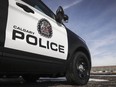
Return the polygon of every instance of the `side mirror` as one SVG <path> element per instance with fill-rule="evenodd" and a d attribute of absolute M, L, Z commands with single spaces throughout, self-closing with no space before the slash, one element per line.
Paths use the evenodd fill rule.
<path fill-rule="evenodd" d="M 56 12 L 56 21 L 60 23 L 64 22 L 62 21 L 67 22 L 68 20 L 68 16 L 64 14 L 64 11 L 62 7 L 60 5 Z"/>
<path fill-rule="evenodd" d="M 56 14 L 60 13 L 64 15 L 64 11 L 62 7 L 63 6 L 59 6 L 56 12 Z"/>
<path fill-rule="evenodd" d="M 65 14 L 64 17 L 64 22 L 68 23 L 68 19 L 69 19 L 68 15 Z"/>

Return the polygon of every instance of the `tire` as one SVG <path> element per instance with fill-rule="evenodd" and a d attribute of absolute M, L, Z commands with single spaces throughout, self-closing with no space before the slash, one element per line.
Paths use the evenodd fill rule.
<path fill-rule="evenodd" d="M 27 82 L 36 82 L 37 79 L 39 79 L 39 77 L 35 75 L 23 75 L 23 79 Z"/>
<path fill-rule="evenodd" d="M 83 85 L 87 84 L 88 80 L 89 82 L 90 75 L 91 63 L 88 59 L 86 55 L 82 52 L 77 52 L 74 56 L 72 60 L 69 65 L 66 75 L 67 81 L 71 83 L 71 84 L 78 85 Z"/>

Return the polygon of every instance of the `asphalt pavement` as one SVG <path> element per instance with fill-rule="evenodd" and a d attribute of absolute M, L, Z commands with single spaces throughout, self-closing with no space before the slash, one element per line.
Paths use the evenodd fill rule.
<path fill-rule="evenodd" d="M 21 78 L 0 78 L 0 87 L 116 87 L 116 76 L 114 75 L 109 76 L 107 75 L 102 76 L 101 74 L 101 76 L 97 75 L 93 75 L 93 77 L 92 75 L 87 85 L 83 86 L 71 85 L 68 83 L 67 82 L 65 78 L 64 77 L 58 78 L 40 78 L 40 80 L 38 80 L 34 83 L 27 83 Z"/>

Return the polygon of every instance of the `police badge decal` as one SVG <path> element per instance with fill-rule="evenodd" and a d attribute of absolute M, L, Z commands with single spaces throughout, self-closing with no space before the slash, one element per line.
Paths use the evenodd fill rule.
<path fill-rule="evenodd" d="M 50 22 L 45 19 L 41 19 L 38 24 L 37 29 L 40 35 L 46 37 L 47 38 L 51 38 L 53 34 L 52 27 L 50 23 L 48 23 Z"/>

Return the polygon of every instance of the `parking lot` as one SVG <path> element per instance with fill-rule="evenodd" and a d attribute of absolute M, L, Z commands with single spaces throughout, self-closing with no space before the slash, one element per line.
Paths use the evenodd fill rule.
<path fill-rule="evenodd" d="M 18 78 L 1 78 L 0 81 L 0 87 L 116 87 L 116 75 L 92 75 L 90 79 L 90 80 L 87 85 L 83 86 L 69 85 L 71 84 L 67 83 L 65 78 L 39 78 L 41 79 L 36 81 L 38 82 L 34 83 L 27 83 L 21 78 L 16 79 Z"/>

